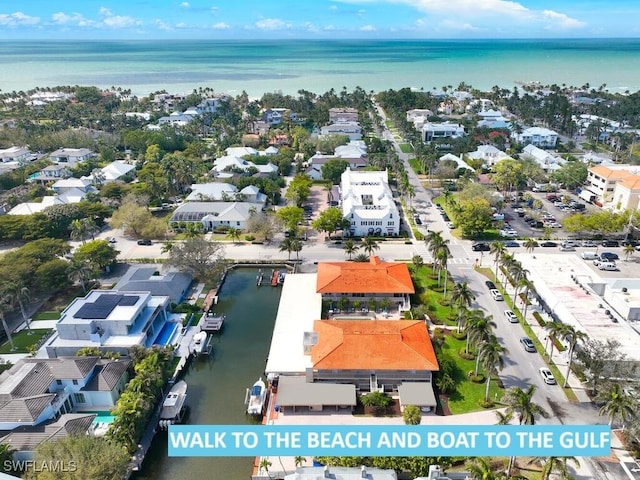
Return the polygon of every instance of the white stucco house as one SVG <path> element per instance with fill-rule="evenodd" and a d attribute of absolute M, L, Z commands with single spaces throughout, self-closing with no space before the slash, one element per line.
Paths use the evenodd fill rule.
<path fill-rule="evenodd" d="M 278 167 L 270 162 L 264 165 L 255 163 L 237 156 L 230 155 L 226 155 L 218 158 L 214 161 L 214 165 L 210 172 L 214 176 L 218 173 L 234 171 L 242 172 L 254 168 L 260 173 L 267 174 L 277 174 L 278 170 Z"/>
<path fill-rule="evenodd" d="M 362 137 L 362 131 L 361 127 L 358 122 L 348 121 L 343 122 L 338 122 L 328 125 L 321 127 L 321 136 L 338 135 L 344 135 L 348 136 L 350 140 L 360 140 Z"/>
<path fill-rule="evenodd" d="M 537 147 L 544 148 L 555 148 L 558 139 L 558 135 L 555 131 L 541 127 L 531 127 L 524 130 L 520 133 L 516 132 L 512 132 L 512 138 L 517 142 L 521 144 L 531 144 Z"/>
<path fill-rule="evenodd" d="M 432 123 L 428 122 L 423 125 L 422 130 L 422 137 L 424 142 L 430 142 L 434 140 L 450 138 L 460 138 L 465 135 L 465 131 L 463 125 L 444 122 L 446 123 Z"/>
<path fill-rule="evenodd" d="M 467 153 L 466 156 L 471 159 L 476 160 L 482 161 L 484 165 L 488 166 L 492 166 L 501 160 L 506 158 L 510 158 L 509 155 L 492 145 L 481 145 L 477 147 L 476 151 Z"/>
<path fill-rule="evenodd" d="M 12 146 L 6 149 L 0 149 L 0 161 L 3 162 L 18 162 L 18 163 L 33 160 L 33 155 L 27 147 Z"/>
<path fill-rule="evenodd" d="M 176 208 L 169 221 L 169 225 L 185 223 L 200 223 L 207 232 L 218 227 L 231 227 L 245 231 L 247 222 L 253 212 L 262 210 L 260 204 L 245 202 L 211 202 L 191 201 L 182 204 Z"/>
<path fill-rule="evenodd" d="M 532 144 L 528 144 L 523 150 L 522 155 L 523 158 L 529 158 L 535 160 L 538 165 L 546 172 L 552 172 L 559 169 L 562 165 L 566 163 L 566 160 L 559 156 L 554 155 Z"/>
<path fill-rule="evenodd" d="M 349 233 L 354 236 L 379 235 L 393 236 L 399 233 L 401 221 L 399 211 L 394 201 L 392 193 L 388 183 L 388 171 L 369 171 L 355 172 L 348 168 L 341 176 L 341 202 L 343 215 L 350 223 Z"/>
<path fill-rule="evenodd" d="M 74 165 L 79 162 L 86 160 L 96 155 L 91 150 L 84 148 L 61 148 L 56 150 L 49 155 L 51 161 L 56 163 Z"/>

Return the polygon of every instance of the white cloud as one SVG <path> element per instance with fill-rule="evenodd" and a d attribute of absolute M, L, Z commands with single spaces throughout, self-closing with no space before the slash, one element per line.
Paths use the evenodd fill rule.
<path fill-rule="evenodd" d="M 175 28 L 179 29 L 183 29 L 187 27 L 187 24 L 184 22 L 178 22 L 175 26 Z"/>
<path fill-rule="evenodd" d="M 322 29 L 326 31 L 331 31 L 335 30 L 335 26 L 334 26 L 330 24 L 331 25 L 327 25 Z"/>
<path fill-rule="evenodd" d="M 99 14 L 103 16 L 111 16 L 112 14 L 111 10 L 105 7 L 101 7 L 99 10 Z"/>
<path fill-rule="evenodd" d="M 103 21 L 104 25 L 111 28 L 125 28 L 140 25 L 142 23 L 129 16 L 125 16 L 111 15 L 113 16 L 106 17 Z"/>
<path fill-rule="evenodd" d="M 371 32 L 376 31 L 376 28 L 374 26 L 370 25 L 366 25 L 362 27 L 361 26 L 360 31 L 367 32 Z"/>
<path fill-rule="evenodd" d="M 339 8 L 335 5 L 331 5 L 329 8 L 329 10 L 333 11 L 337 11 L 338 9 Z"/>
<path fill-rule="evenodd" d="M 185 2 L 181 2 L 180 6 L 183 8 L 189 8 L 190 5 L 189 2 L 183 1 Z"/>
<path fill-rule="evenodd" d="M 76 12 L 69 14 L 62 12 L 57 12 L 52 15 L 52 19 L 53 23 L 61 25 L 70 25 L 82 27 L 86 27 L 95 25 L 95 21 L 86 18 L 81 14 Z"/>
<path fill-rule="evenodd" d="M 449 30 L 466 31 L 479 31 L 480 29 L 476 27 L 469 23 L 455 20 L 448 19 L 440 22 L 440 28 Z"/>
<path fill-rule="evenodd" d="M 306 22 L 305 25 L 305 27 L 308 32 L 316 33 L 320 30 L 319 29 L 317 26 L 310 22 Z"/>
<path fill-rule="evenodd" d="M 23 13 L 18 11 L 13 13 L 7 14 L 0 14 L 0 25 L 7 26 L 30 25 L 34 25 L 40 23 L 40 18 L 27 15 Z"/>
<path fill-rule="evenodd" d="M 217 14 L 219 9 L 217 6 L 212 6 L 210 9 L 211 13 L 213 14 Z"/>
<path fill-rule="evenodd" d="M 223 30 L 230 29 L 231 27 L 230 25 L 224 22 L 220 22 L 215 24 L 214 24 L 212 28 L 218 30 Z"/>
<path fill-rule="evenodd" d="M 564 28 L 577 28 L 581 27 L 586 26 L 586 23 L 584 22 L 570 17 L 565 14 L 557 12 L 550 10 L 544 10 L 541 15 L 546 19 L 551 20 L 555 22 L 560 26 Z"/>
<path fill-rule="evenodd" d="M 154 23 L 159 30 L 167 31 L 171 31 L 172 30 L 171 26 L 170 26 L 161 20 L 160 19 L 156 19 Z"/>
<path fill-rule="evenodd" d="M 271 18 L 262 19 L 257 21 L 255 25 L 258 29 L 265 30 L 277 30 L 282 29 L 289 28 L 289 25 L 281 19 Z"/>
<path fill-rule="evenodd" d="M 365 15 L 366 11 L 363 9 L 361 9 L 357 11 L 357 15 L 360 17 L 363 17 Z"/>

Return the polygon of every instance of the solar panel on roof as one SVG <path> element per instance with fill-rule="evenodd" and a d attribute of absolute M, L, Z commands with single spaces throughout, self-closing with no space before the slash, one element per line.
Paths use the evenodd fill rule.
<path fill-rule="evenodd" d="M 125 306 L 132 306 L 136 304 L 139 299 L 139 296 L 135 295 L 124 295 L 120 301 L 119 300 L 118 305 Z"/>
<path fill-rule="evenodd" d="M 124 296 L 122 295 L 110 295 L 102 294 L 93 302 L 84 304 L 78 311 L 75 316 L 78 318 L 87 319 L 106 319 Z"/>

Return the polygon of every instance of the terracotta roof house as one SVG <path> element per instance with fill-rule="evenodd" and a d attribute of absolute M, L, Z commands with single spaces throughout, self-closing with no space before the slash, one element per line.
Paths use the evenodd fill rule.
<path fill-rule="evenodd" d="M 317 281 L 317 293 L 321 293 L 323 301 L 331 302 L 330 309 L 336 312 L 337 308 L 345 305 L 344 297 L 353 305 L 353 301 L 360 301 L 366 311 L 375 300 L 377 306 L 387 313 L 392 315 L 395 310 L 399 313 L 410 309 L 410 295 L 416 292 L 406 263 L 396 262 L 382 262 L 378 256 L 372 256 L 369 262 L 322 262 L 318 264 Z"/>
<path fill-rule="evenodd" d="M 307 372 L 307 382 L 311 374 L 314 382 L 348 383 L 355 384 L 360 391 L 397 391 L 399 386 L 407 382 L 432 382 L 432 372 L 440 370 L 426 324 L 420 320 L 316 320 L 314 324 L 314 331 L 317 336 L 315 345 L 311 345 L 312 372 Z"/>

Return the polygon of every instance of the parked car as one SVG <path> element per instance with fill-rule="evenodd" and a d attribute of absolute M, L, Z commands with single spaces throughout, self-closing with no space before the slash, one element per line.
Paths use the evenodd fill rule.
<path fill-rule="evenodd" d="M 561 251 L 574 251 L 576 250 L 574 246 L 570 245 L 561 245 L 559 249 Z"/>
<path fill-rule="evenodd" d="M 514 323 L 518 323 L 518 319 L 516 315 L 513 311 L 509 310 L 505 310 L 504 313 L 505 317 L 509 322 Z"/>
<path fill-rule="evenodd" d="M 504 242 L 504 246 L 510 248 L 516 248 L 521 246 L 519 242 L 511 240 L 509 241 Z"/>
<path fill-rule="evenodd" d="M 556 247 L 559 245 L 555 242 L 550 241 L 546 241 L 539 244 L 543 247 Z"/>
<path fill-rule="evenodd" d="M 446 226 L 450 229 L 454 229 L 455 227 L 456 226 L 452 223 L 454 222 L 446 222 Z"/>
<path fill-rule="evenodd" d="M 581 257 L 585 260 L 594 260 L 599 258 L 597 254 L 598 253 L 587 251 L 583 252 L 582 251 Z"/>
<path fill-rule="evenodd" d="M 422 225 L 422 223 L 423 223 L 419 217 L 415 217 L 415 221 L 416 225 Z"/>
<path fill-rule="evenodd" d="M 640 244 L 637 240 L 628 239 L 621 242 L 621 245 L 624 246 L 630 245 L 636 247 Z"/>
<path fill-rule="evenodd" d="M 137 241 L 138 246 L 139 245 L 142 245 L 147 246 L 152 245 L 152 241 L 148 239 L 141 239 Z"/>
<path fill-rule="evenodd" d="M 601 259 L 602 259 L 605 261 L 614 261 L 619 259 L 619 256 L 616 254 L 612 252 L 602 252 L 600 255 Z"/>
<path fill-rule="evenodd" d="M 535 345 L 531 339 L 527 337 L 521 337 L 520 339 L 520 343 L 521 343 L 525 351 L 532 353 L 535 353 L 536 351 Z"/>
<path fill-rule="evenodd" d="M 114 237 L 109 237 L 108 240 L 109 243 L 116 243 L 117 241 L 118 240 Z"/>
<path fill-rule="evenodd" d="M 540 367 L 539 372 L 542 378 L 545 383 L 550 385 L 554 385 L 556 384 L 556 380 L 552 373 L 549 369 L 545 367 Z"/>
<path fill-rule="evenodd" d="M 597 266 L 599 270 L 610 271 L 617 271 L 618 269 L 617 265 L 613 262 L 600 262 Z"/>
<path fill-rule="evenodd" d="M 474 243 L 472 246 L 472 251 L 490 251 L 490 247 L 489 244 L 482 242 L 477 242 L 479 243 Z"/>
<path fill-rule="evenodd" d="M 494 282 L 487 280 L 485 283 L 489 290 L 497 290 L 497 288 Z"/>
<path fill-rule="evenodd" d="M 586 241 L 582 241 L 582 247 L 595 247 L 598 245 L 592 240 L 584 240 Z"/>
<path fill-rule="evenodd" d="M 619 246 L 619 242 L 615 240 L 603 240 L 601 244 L 602 246 L 607 247 L 617 247 Z"/>
<path fill-rule="evenodd" d="M 499 291 L 496 289 L 492 289 L 491 288 L 490 293 L 495 301 L 503 301 L 503 298 Z"/>

